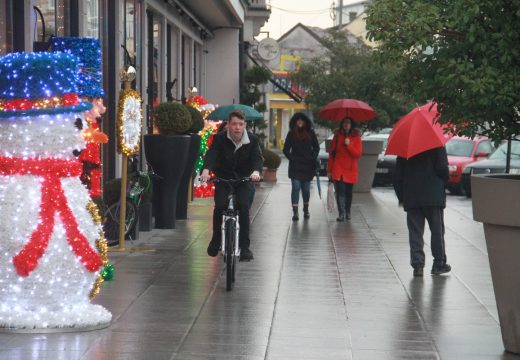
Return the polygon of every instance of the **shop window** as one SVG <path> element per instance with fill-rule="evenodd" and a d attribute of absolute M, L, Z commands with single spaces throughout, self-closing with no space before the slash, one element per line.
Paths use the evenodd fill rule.
<path fill-rule="evenodd" d="M 12 16 L 12 1 L 2 1 L 0 4 L 0 55 L 4 55 L 8 53 L 13 51 L 13 30 L 12 23 L 13 25 Z"/>
<path fill-rule="evenodd" d="M 86 37 L 99 38 L 100 29 L 99 28 L 99 0 L 84 0 L 84 6 L 85 16 L 83 17 L 84 25 L 84 32 Z"/>
<path fill-rule="evenodd" d="M 52 36 L 57 36 L 62 37 L 70 34 L 70 4 L 69 0 L 35 0 L 33 8 L 35 21 L 34 36 L 34 51 L 43 51 L 47 50 L 50 44 L 50 40 Z"/>
<path fill-rule="evenodd" d="M 136 41 L 136 9 L 134 0 L 126 0 L 125 3 L 124 35 L 124 49 L 125 53 L 123 59 L 124 57 L 124 65 L 131 65 L 135 67 Z"/>
<path fill-rule="evenodd" d="M 160 19 L 154 18 L 153 21 L 153 91 L 154 107 L 159 103 L 161 98 L 161 94 L 159 85 L 161 82 L 161 69 L 162 65 L 161 46 L 161 24 Z"/>
<path fill-rule="evenodd" d="M 202 53 L 202 48 L 200 44 L 195 43 L 194 50 L 194 54 L 193 75 L 193 85 L 197 87 L 199 89 L 199 93 L 202 89 L 201 88 L 202 81 L 201 83 L 201 75 Z"/>

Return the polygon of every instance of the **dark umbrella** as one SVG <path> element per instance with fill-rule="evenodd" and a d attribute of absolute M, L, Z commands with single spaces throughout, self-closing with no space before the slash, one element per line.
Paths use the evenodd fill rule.
<path fill-rule="evenodd" d="M 320 111 L 319 115 L 321 119 L 340 121 L 347 117 L 351 118 L 355 121 L 367 121 L 376 117 L 376 111 L 366 103 L 362 101 L 354 99 L 337 99 L 325 105 Z"/>
<path fill-rule="evenodd" d="M 318 192 L 319 198 L 321 199 L 322 197 L 321 192 L 321 188 L 320 179 L 319 170 L 317 170 L 316 173 L 316 181 Z"/>
<path fill-rule="evenodd" d="M 232 104 L 220 106 L 215 110 L 208 115 L 207 120 L 227 120 L 230 113 L 234 111 L 240 111 L 245 114 L 245 119 L 249 121 L 258 121 L 263 119 L 263 115 L 255 109 L 249 106 L 241 104 Z"/>

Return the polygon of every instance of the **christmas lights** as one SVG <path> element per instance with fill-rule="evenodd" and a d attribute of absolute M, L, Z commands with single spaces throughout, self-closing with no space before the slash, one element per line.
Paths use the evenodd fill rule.
<path fill-rule="evenodd" d="M 65 52 L 78 57 L 79 66 L 78 87 L 78 95 L 83 98 L 91 102 L 93 106 L 91 110 L 87 111 L 86 118 L 88 127 L 82 133 L 86 143 L 85 149 L 80 153 L 78 158 L 83 164 L 83 170 L 81 176 L 82 183 L 89 189 L 90 193 L 93 198 L 98 198 L 102 196 L 101 185 L 101 153 L 100 144 L 108 142 L 108 137 L 100 129 L 100 117 L 106 110 L 103 104 L 104 91 L 102 87 L 102 63 L 100 43 L 98 39 L 78 37 L 53 37 L 52 44 L 53 51 Z"/>
<path fill-rule="evenodd" d="M 141 134 L 141 121 L 142 117 L 141 112 L 141 96 L 136 90 L 123 90 L 121 92 L 118 107 L 118 148 L 120 152 L 128 156 L 130 156 L 139 150 Z"/>
<path fill-rule="evenodd" d="M 52 37 L 52 47 L 53 51 L 69 53 L 78 57 L 79 74 L 78 79 L 78 89 L 81 97 L 92 98 L 104 98 L 104 93 L 103 89 L 100 85 L 102 82 L 102 60 L 99 39 L 79 37 Z"/>
<path fill-rule="evenodd" d="M 82 167 L 71 151 L 86 146 L 80 130 L 86 120 L 83 111 L 92 106 L 69 94 L 77 94 L 75 83 L 75 59 L 66 54 L 38 53 L 34 54 L 12 54 L 0 58 L 0 102 L 6 104 L 18 99 L 24 100 L 7 109 L 0 110 L 0 226 L 2 233 L 0 240 L 0 328 L 19 329 L 84 328 L 105 326 L 110 322 L 111 314 L 101 306 L 90 304 L 88 296 L 99 290 L 101 275 L 109 264 L 103 249 L 103 237 L 99 214 L 94 215 L 89 194 L 78 177 Z M 49 99 L 50 109 L 33 105 L 45 99 Z"/>

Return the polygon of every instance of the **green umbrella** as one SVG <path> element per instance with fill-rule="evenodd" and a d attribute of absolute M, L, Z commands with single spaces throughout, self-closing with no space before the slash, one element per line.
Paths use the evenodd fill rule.
<path fill-rule="evenodd" d="M 245 116 L 246 120 L 250 121 L 254 121 L 263 120 L 263 115 L 253 108 L 249 106 L 241 104 L 229 104 L 231 105 L 226 105 L 218 107 L 218 108 L 208 115 L 207 120 L 227 120 L 229 115 L 233 111 L 241 111 Z"/>

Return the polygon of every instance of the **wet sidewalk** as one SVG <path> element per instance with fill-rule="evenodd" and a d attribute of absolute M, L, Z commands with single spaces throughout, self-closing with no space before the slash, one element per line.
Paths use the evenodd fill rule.
<path fill-rule="evenodd" d="M 482 226 L 472 220 L 471 202 L 463 198 L 449 196 L 446 217 L 448 259 L 454 270 L 446 276 L 432 276 L 426 271 L 424 278 L 413 278 L 410 265 L 405 214 L 399 207 L 391 189 L 375 189 L 369 194 L 354 194 L 351 222 L 337 223 L 334 215 L 327 212 L 324 200 L 319 199 L 313 186 L 309 220 L 291 221 L 290 186 L 284 162 L 278 173 L 279 181 L 275 184 L 263 183 L 258 187 L 252 214 L 251 238 L 255 261 L 239 263 L 235 289 L 226 293 L 222 257 L 208 258 L 206 248 L 211 229 L 212 199 L 197 199 L 189 208 L 189 221 L 177 221 L 177 229 L 142 233 L 139 240 L 157 251 L 148 253 L 109 253 L 117 271 L 114 280 L 105 283 L 95 302 L 103 305 L 114 314 L 110 328 L 96 331 L 58 334 L 18 334 L 0 333 L 0 359 L 83 359 L 148 359 L 159 360 L 220 359 L 227 360 L 358 359 L 383 360 L 387 359 L 506 360 L 520 358 L 503 351 Z M 431 256 L 428 256 L 425 271 L 431 267 Z"/>

